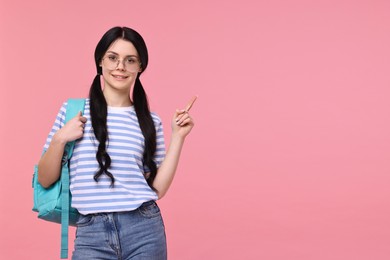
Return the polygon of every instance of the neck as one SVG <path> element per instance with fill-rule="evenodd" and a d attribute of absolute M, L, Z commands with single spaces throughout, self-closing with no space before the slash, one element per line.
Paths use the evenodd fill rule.
<path fill-rule="evenodd" d="M 108 106 L 115 107 L 127 107 L 132 105 L 132 103 L 130 99 L 129 93 L 125 92 L 126 93 L 120 93 L 116 91 L 112 91 L 111 89 L 107 88 L 106 87 L 103 91 L 104 96 L 106 100 Z"/>

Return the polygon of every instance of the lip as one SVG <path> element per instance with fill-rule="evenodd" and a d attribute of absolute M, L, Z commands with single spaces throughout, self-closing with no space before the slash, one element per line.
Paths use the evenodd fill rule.
<path fill-rule="evenodd" d="M 112 74 L 111 75 L 112 77 L 117 80 L 122 81 L 126 80 L 129 76 L 124 75 Z"/>

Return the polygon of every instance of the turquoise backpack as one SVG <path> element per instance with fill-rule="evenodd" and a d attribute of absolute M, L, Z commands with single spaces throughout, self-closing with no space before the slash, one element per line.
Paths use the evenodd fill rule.
<path fill-rule="evenodd" d="M 60 179 L 47 189 L 41 186 L 38 181 L 38 167 L 36 164 L 35 166 L 33 178 L 34 202 L 33 211 L 38 212 L 38 218 L 52 222 L 61 223 L 61 259 L 65 259 L 68 258 L 68 225 L 75 226 L 79 216 L 78 211 L 70 206 L 71 204 L 71 195 L 69 189 L 69 164 L 72 154 L 75 141 L 66 144 L 64 151 L 64 155 L 62 159 L 62 166 Z M 65 120 L 65 123 L 77 115 L 78 111 L 84 111 L 85 99 L 69 99 L 67 104 Z"/>

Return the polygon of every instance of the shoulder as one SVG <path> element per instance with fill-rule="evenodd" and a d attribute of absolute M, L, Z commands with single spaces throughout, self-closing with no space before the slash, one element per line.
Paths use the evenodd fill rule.
<path fill-rule="evenodd" d="M 70 98 L 62 102 L 62 104 L 59 111 L 58 116 L 65 117 L 65 115 L 67 111 L 67 109 L 69 102 L 70 99 L 74 99 L 75 98 Z M 88 105 L 89 108 L 89 99 L 85 98 L 84 97 L 85 103 L 85 107 L 84 105 L 85 109 Z M 76 98 L 79 99 L 84 99 L 82 98 Z"/>
<path fill-rule="evenodd" d="M 63 101 L 59 111 L 60 116 L 61 115 L 65 115 L 68 102 L 67 100 L 65 101 Z"/>
<path fill-rule="evenodd" d="M 160 117 L 157 113 L 153 112 L 150 113 L 153 120 L 156 126 L 157 125 L 158 125 L 162 123 L 162 121 Z"/>
<path fill-rule="evenodd" d="M 67 107 L 69 103 L 73 105 L 76 105 L 77 103 L 77 106 L 81 105 L 81 102 L 79 101 L 84 101 L 83 106 L 84 104 L 84 107 L 88 106 L 88 108 L 90 103 L 89 98 L 68 98 L 67 100 L 63 102 L 63 108 L 64 106 L 66 110 L 66 106 Z"/>

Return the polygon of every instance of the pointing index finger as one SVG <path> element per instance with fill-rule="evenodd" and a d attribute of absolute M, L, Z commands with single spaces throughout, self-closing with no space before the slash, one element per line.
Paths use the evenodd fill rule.
<path fill-rule="evenodd" d="M 187 105 L 185 109 L 185 112 L 189 112 L 189 111 L 198 97 L 197 95 L 193 97 Z"/>

